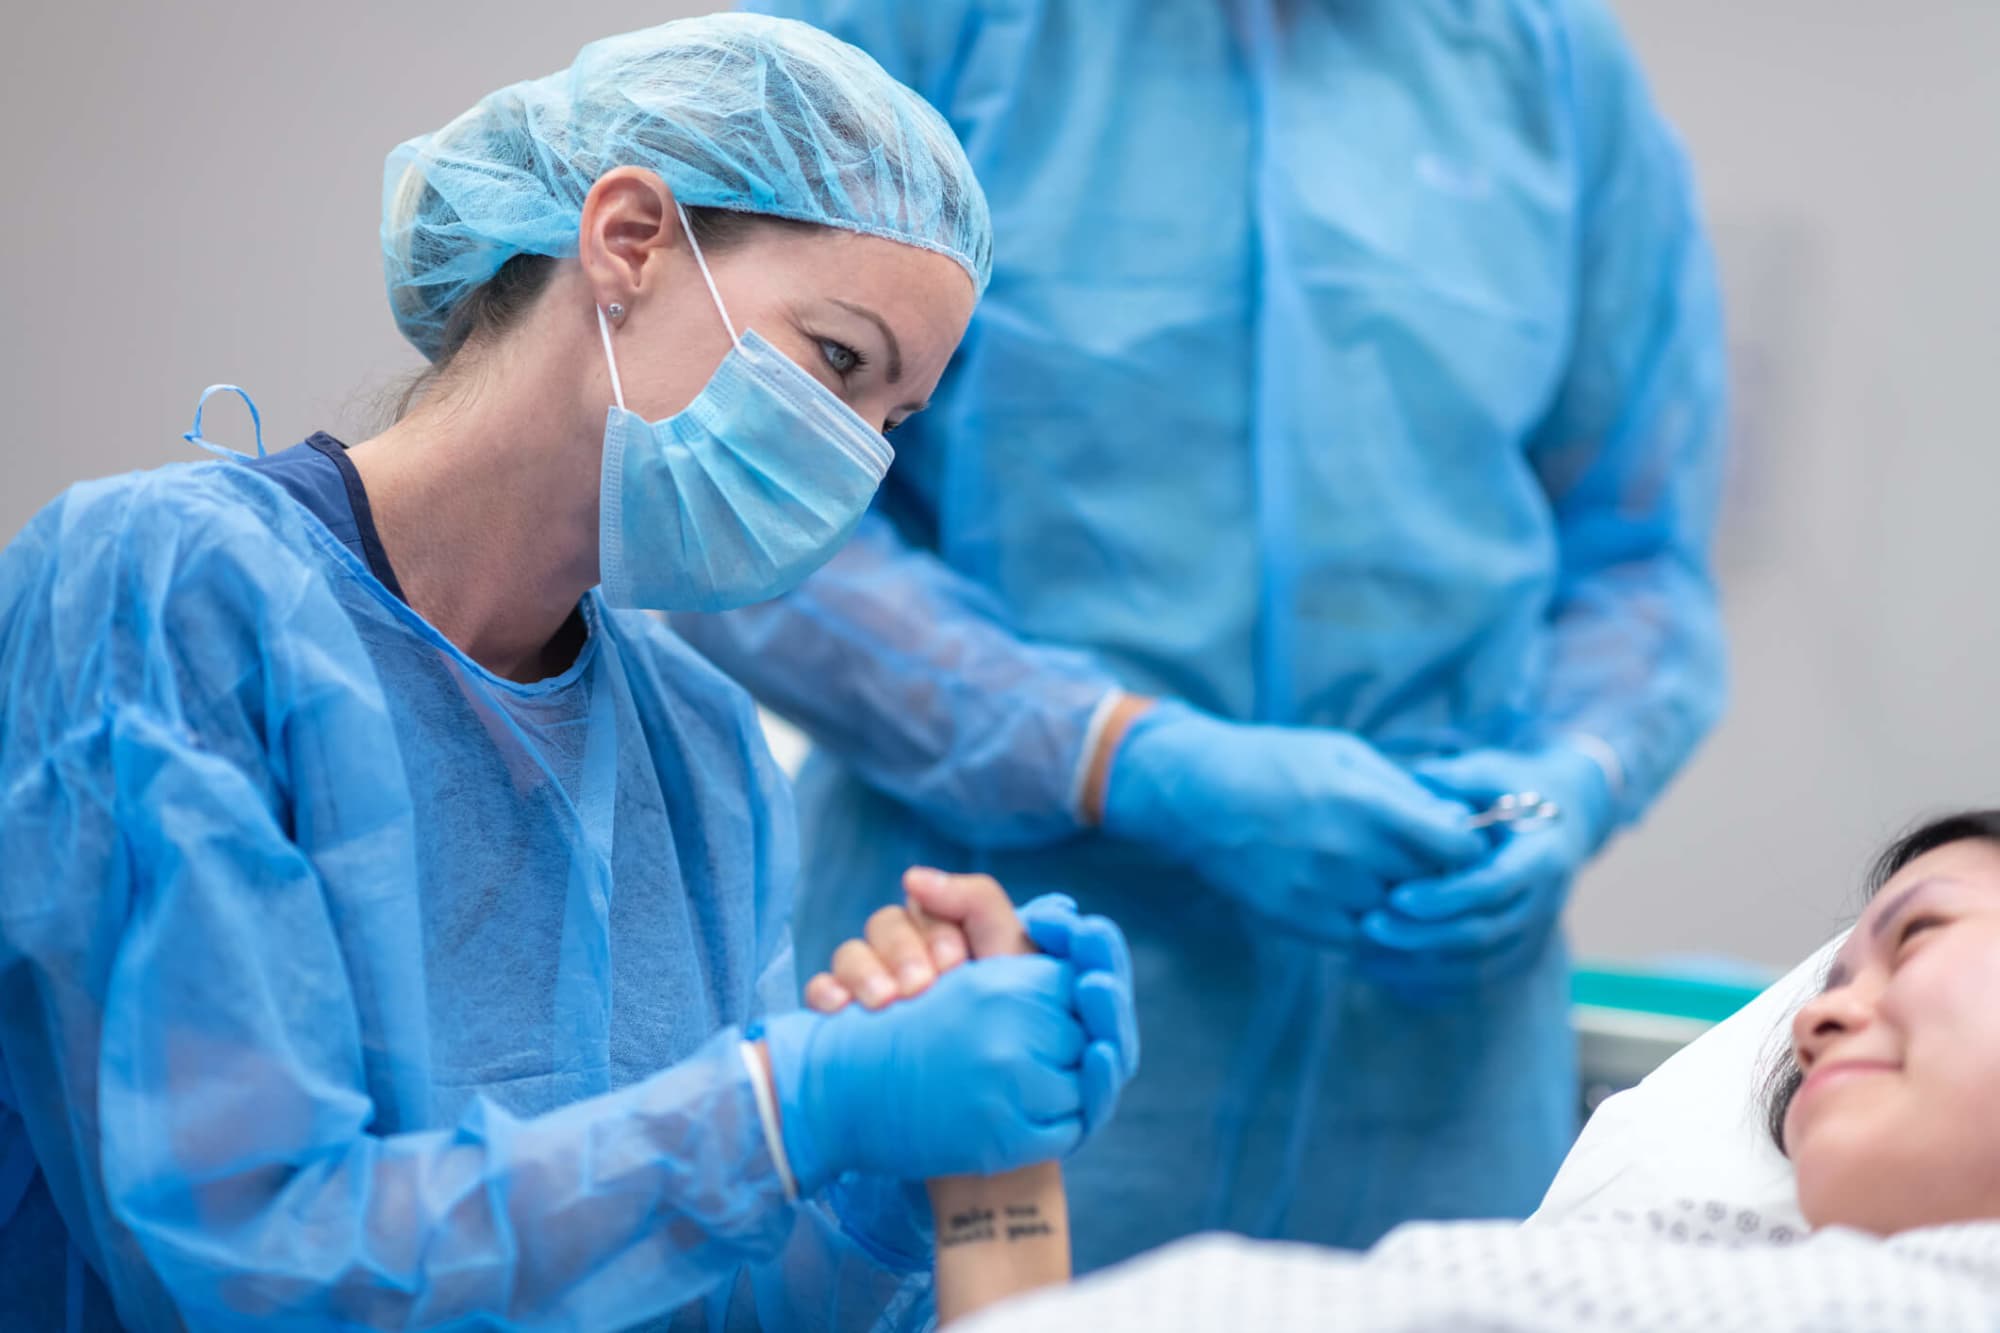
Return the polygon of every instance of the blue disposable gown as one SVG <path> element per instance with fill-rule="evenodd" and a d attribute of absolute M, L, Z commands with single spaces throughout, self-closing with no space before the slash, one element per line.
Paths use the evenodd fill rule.
<path fill-rule="evenodd" d="M 1576 1102 L 1563 947 L 1554 941 L 1529 974 L 1448 999 L 1411 1004 L 1350 980 L 1341 958 L 1259 940 L 1217 894 L 1137 848 L 1078 833 L 1074 789 L 1092 713 L 1112 688 L 1174 696 L 1230 718 L 1350 729 L 1397 756 L 1595 736 L 1622 765 L 1621 818 L 1644 811 L 1716 718 L 1725 691 L 1722 635 L 1707 556 L 1721 460 L 1723 354 L 1712 268 L 1685 162 L 1611 20 L 1595 0 L 1091 0 L 758 0 L 858 43 L 946 112 L 990 195 L 998 244 L 992 285 L 930 410 L 897 433 L 898 463 L 862 536 L 793 596 L 743 613 L 678 621 L 688 638 L 814 736 L 819 754 L 801 783 L 808 870 L 797 921 L 803 949 L 849 932 L 911 860 L 986 867 L 1019 895 L 1060 888 L 1119 921 L 1132 942 L 1148 1058 L 1109 1129 L 1069 1166 L 1079 1260 L 1085 1267 L 1210 1224 L 1361 1246 L 1408 1216 L 1518 1215 L 1534 1207 L 1571 1135 Z"/>
<path fill-rule="evenodd" d="M 746 696 L 649 618 L 583 603 L 589 638 L 571 670 L 531 686 L 500 680 L 465 658 L 373 578 L 318 520 L 249 467 L 210 462 L 82 485 L 46 508 L 0 558 L 0 1092 L 0 1164 L 30 1142 L 40 1178 L 1 1196 L 9 1301 L 32 1327 L 64 1302 L 63 1231 L 79 1253 L 80 1308 L 105 1321 L 102 1280 L 130 1328 L 755 1327 L 920 1327 L 932 1314 L 922 1215 L 904 1188 L 848 1179 L 826 1200 L 789 1204 L 767 1147 L 740 1046 L 746 1025 L 795 1002 L 787 897 L 796 862 L 794 816 Z"/>

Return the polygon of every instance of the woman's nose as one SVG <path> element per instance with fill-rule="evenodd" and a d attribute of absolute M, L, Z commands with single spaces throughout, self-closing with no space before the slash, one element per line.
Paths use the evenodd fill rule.
<path fill-rule="evenodd" d="M 1810 1072 L 1813 1064 L 1837 1039 L 1854 1034 L 1867 1026 L 1872 1014 L 1872 1006 L 1862 985 L 1852 982 L 1825 991 L 1802 1007 L 1794 1019 L 1793 1034 L 1796 1061 L 1802 1072 Z"/>

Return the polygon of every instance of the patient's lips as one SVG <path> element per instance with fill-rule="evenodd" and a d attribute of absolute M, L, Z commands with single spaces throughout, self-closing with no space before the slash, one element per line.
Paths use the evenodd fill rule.
<path fill-rule="evenodd" d="M 1888 1060 L 1855 1058 L 1824 1062 L 1816 1066 L 1801 1086 L 1793 1102 L 1792 1112 L 1795 1116 L 1802 1107 L 1831 1089 L 1875 1075 L 1898 1072 L 1900 1063 Z"/>

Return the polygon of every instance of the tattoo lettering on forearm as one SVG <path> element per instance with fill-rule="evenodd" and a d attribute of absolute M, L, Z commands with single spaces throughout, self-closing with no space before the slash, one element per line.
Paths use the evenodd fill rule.
<path fill-rule="evenodd" d="M 976 1207 L 951 1214 L 940 1229 L 937 1243 L 941 1249 L 1001 1239 L 1010 1242 L 1054 1235 L 1054 1229 L 1042 1216 L 1039 1204 L 1008 1204 L 999 1215 L 992 1208 Z"/>
<path fill-rule="evenodd" d="M 1048 1222 L 1042 1219 L 1039 1206 L 1034 1204 L 1007 1205 L 1005 1209 L 1006 1225 L 1006 1237 L 1009 1242 L 1053 1234 L 1053 1229 Z"/>
<path fill-rule="evenodd" d="M 938 1235 L 938 1246 L 944 1248 L 994 1239 L 996 1235 L 995 1214 L 990 1208 L 976 1207 L 949 1215 Z"/>

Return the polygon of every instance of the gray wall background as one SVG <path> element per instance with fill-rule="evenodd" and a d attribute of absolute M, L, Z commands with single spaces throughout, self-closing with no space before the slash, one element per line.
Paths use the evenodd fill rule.
<path fill-rule="evenodd" d="M 2000 798 L 2000 614 L 1992 571 L 1999 553 L 2000 433 L 1993 422 L 2000 339 L 2000 5 L 1991 0 L 1623 0 L 1618 6 L 1696 157 L 1719 236 L 1734 320 L 1742 432 L 1721 552 L 1737 682 L 1730 718 L 1654 816 L 1585 879 L 1571 914 L 1581 951 L 1624 958 L 1693 950 L 1792 962 L 1853 907 L 1858 870 L 1879 839 L 1922 810 Z M 255 392 L 274 446 L 322 426 L 360 436 L 373 420 L 375 391 L 417 363 L 393 332 L 381 294 L 375 242 L 381 156 L 399 139 L 440 124 L 493 86 L 560 66 L 589 37 L 714 7 L 680 0 L 562 5 L 364 0 L 314 8 L 217 0 L 20 6 L 0 51 L 6 319 L 0 373 L 0 540 L 68 482 L 188 455 L 179 438 L 202 385 L 234 380 Z M 241 412 L 220 408 L 209 433 L 247 445 Z"/>

